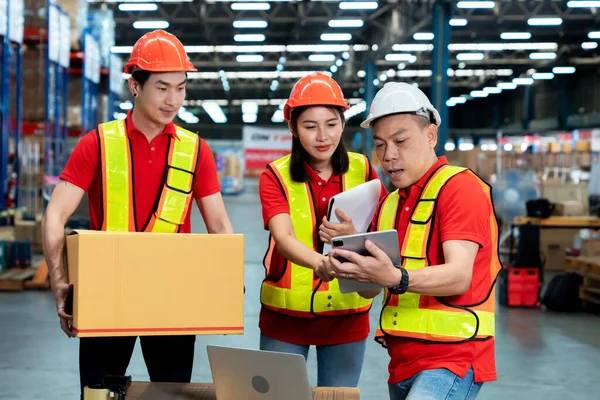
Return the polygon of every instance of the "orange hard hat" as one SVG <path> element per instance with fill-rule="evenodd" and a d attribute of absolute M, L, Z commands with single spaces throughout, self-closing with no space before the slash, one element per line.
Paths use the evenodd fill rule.
<path fill-rule="evenodd" d="M 190 61 L 182 44 L 175 36 L 163 30 L 155 30 L 144 35 L 135 43 L 129 60 L 125 68 L 125 73 L 130 73 L 135 69 L 139 69 L 154 72 L 184 72 L 197 71 Z"/>
<path fill-rule="evenodd" d="M 317 72 L 306 76 L 297 81 L 292 90 L 289 98 L 284 107 L 284 117 L 286 121 L 290 121 L 291 114 L 291 110 L 297 107 L 318 105 L 325 106 L 329 106 L 342 107 L 345 111 L 350 107 L 345 100 L 341 89 L 337 82 L 328 76 L 319 72 Z"/>

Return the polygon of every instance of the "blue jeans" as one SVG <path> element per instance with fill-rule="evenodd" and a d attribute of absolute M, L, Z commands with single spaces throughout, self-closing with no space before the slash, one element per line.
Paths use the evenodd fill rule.
<path fill-rule="evenodd" d="M 467 373 L 463 379 L 446 369 L 425 370 L 406 380 L 393 385 L 389 385 L 390 400 L 475 400 L 481 388 L 482 383 L 474 383 L 474 377 L 472 367 Z"/>
<path fill-rule="evenodd" d="M 318 373 L 317 387 L 357 387 L 362 368 L 366 346 L 366 340 L 361 341 L 335 345 L 330 345 L 316 346 L 317 353 Z M 260 342 L 260 350 L 299 354 L 303 356 L 306 360 L 308 356 L 310 345 L 300 345 L 283 342 L 270 338 L 261 333 Z"/>

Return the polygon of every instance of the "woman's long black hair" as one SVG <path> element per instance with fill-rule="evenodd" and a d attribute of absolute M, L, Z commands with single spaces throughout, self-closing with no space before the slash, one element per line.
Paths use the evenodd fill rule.
<path fill-rule="evenodd" d="M 309 162 L 309 154 L 303 147 L 297 136 L 293 134 L 291 154 L 290 171 L 292 179 L 297 182 L 306 182 L 310 179 L 304 168 L 304 161 Z M 347 172 L 349 167 L 349 156 L 342 136 L 337 147 L 332 156 L 331 162 L 333 170 L 333 175 L 341 175 Z M 297 123 L 301 114 L 312 106 L 306 106 L 293 109 L 290 118 L 290 125 L 293 131 L 297 133 Z M 345 123 L 345 118 L 342 107 L 326 107 L 330 110 L 337 113 L 340 117 L 343 126 Z"/>

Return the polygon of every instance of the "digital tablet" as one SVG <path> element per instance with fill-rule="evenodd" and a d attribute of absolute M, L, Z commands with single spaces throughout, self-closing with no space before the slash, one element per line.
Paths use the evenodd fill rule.
<path fill-rule="evenodd" d="M 332 244 L 333 248 L 340 249 L 349 250 L 364 256 L 369 256 L 370 254 L 365 245 L 366 240 L 369 240 L 388 255 L 394 264 L 401 265 L 401 259 L 398 241 L 398 235 L 396 230 L 386 230 L 384 231 L 371 232 L 337 237 L 332 239 Z M 348 293 L 378 289 L 383 288 L 380 285 L 371 283 L 364 283 L 346 279 L 338 278 L 341 293 Z M 342 262 L 348 261 L 347 260 L 335 257 Z"/>

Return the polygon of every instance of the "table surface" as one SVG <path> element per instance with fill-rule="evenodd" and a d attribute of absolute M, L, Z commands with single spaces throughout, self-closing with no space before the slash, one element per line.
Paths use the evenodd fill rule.
<path fill-rule="evenodd" d="M 127 400 L 216 400 L 216 396 L 213 384 L 209 383 L 186 383 L 188 384 L 168 383 L 132 382 L 126 397 Z M 359 400 L 361 395 L 358 388 L 313 388 L 313 400 Z"/>
<path fill-rule="evenodd" d="M 600 227 L 600 218 L 592 216 L 551 216 L 551 217 L 542 219 L 538 218 L 523 216 L 516 216 L 513 221 L 513 224 L 520 225 L 529 223 L 536 224 L 543 226 L 553 226 L 560 227 L 564 226 L 575 227 Z"/>

